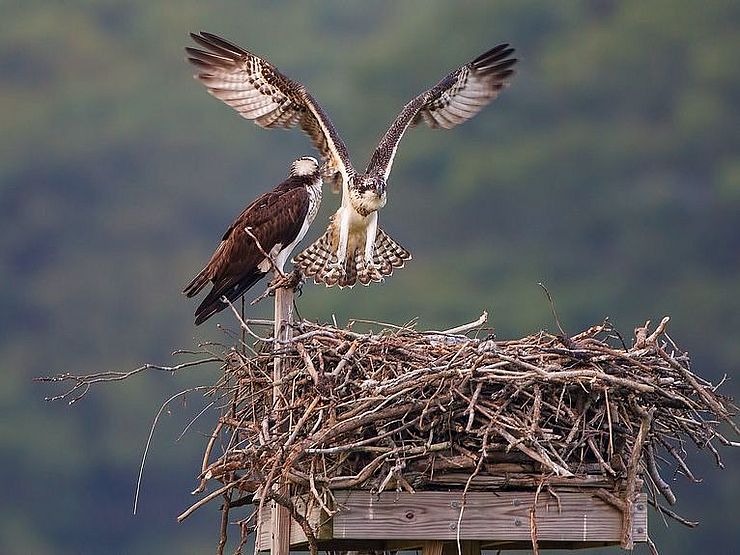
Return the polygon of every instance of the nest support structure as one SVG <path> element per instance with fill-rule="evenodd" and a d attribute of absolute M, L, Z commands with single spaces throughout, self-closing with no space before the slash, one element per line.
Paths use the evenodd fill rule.
<path fill-rule="evenodd" d="M 273 336 L 258 327 L 273 322 L 241 321 L 243 332 L 254 339 L 220 353 L 225 373 L 213 391 L 221 396 L 223 411 L 206 447 L 196 502 L 180 519 L 208 502 L 223 502 L 222 544 L 228 520 L 239 506 L 242 542 L 256 530 L 257 549 L 268 549 L 278 510 L 288 515 L 291 547 L 359 549 L 415 546 L 427 539 L 496 547 L 573 547 L 618 544 L 630 549 L 636 541 L 650 541 L 647 532 L 647 505 L 688 525 L 693 525 L 667 507 L 677 501 L 664 475 L 678 473 L 696 482 L 686 457 L 689 444 L 709 453 L 722 466 L 717 445 L 737 445 L 725 436 L 738 433 L 735 405 L 692 371 L 688 355 L 666 333 L 667 317 L 652 330 L 647 323 L 627 342 L 606 322 L 572 336 L 540 332 L 517 340 L 497 341 L 481 321 L 443 332 L 377 325 L 372 332 L 299 321 Z"/>

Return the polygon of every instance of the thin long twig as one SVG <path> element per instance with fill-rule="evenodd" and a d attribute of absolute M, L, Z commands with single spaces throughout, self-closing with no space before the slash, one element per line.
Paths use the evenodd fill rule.
<path fill-rule="evenodd" d="M 45 401 L 51 402 L 72 397 L 68 402 L 71 406 L 87 394 L 92 386 L 101 383 L 123 381 L 145 371 L 150 370 L 173 373 L 188 368 L 201 366 L 213 362 L 223 362 L 223 359 L 216 357 L 208 357 L 171 366 L 165 366 L 148 363 L 127 372 L 110 371 L 81 375 L 66 373 L 49 376 L 34 377 L 33 381 L 46 382 L 73 382 L 73 386 L 63 393 L 53 396 L 45 397 Z M 72 396 L 77 390 L 82 390 L 78 395 Z"/>
<path fill-rule="evenodd" d="M 177 398 L 194 391 L 203 390 L 210 390 L 210 386 L 198 386 L 176 393 L 166 400 L 161 406 L 155 417 L 150 429 L 142 456 L 142 459 L 137 479 L 134 498 L 133 509 L 133 514 L 136 515 L 137 513 L 139 497 L 143 475 L 145 464 L 155 430 L 160 417 L 170 402 Z"/>

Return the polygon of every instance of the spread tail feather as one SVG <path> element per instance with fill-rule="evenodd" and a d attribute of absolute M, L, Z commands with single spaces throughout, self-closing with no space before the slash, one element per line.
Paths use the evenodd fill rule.
<path fill-rule="evenodd" d="M 336 264 L 337 257 L 333 250 L 332 245 L 331 226 L 326 232 L 307 248 L 294 257 L 292 261 L 300 270 L 303 275 L 307 277 L 313 277 L 317 284 L 325 281 L 319 279 L 317 276 L 326 274 L 326 267 L 332 264 Z M 327 286 L 332 286 L 337 282 L 327 283 Z"/>
<path fill-rule="evenodd" d="M 379 228 L 376 236 L 373 260 L 378 267 L 380 273 L 384 276 L 391 275 L 394 268 L 402 268 L 407 260 L 412 258 L 410 253 Z"/>
<path fill-rule="evenodd" d="M 386 276 L 390 276 L 395 268 L 402 268 L 407 260 L 411 259 L 411 254 L 386 234 L 382 229 L 378 228 L 376 235 L 372 265 L 366 265 L 364 258 L 364 253 L 358 248 L 352 252 L 348 252 L 343 264 L 339 264 L 333 243 L 331 227 L 317 240 L 293 259 L 293 263 L 299 268 L 304 276 L 313 278 L 316 284 L 322 283 L 328 287 L 337 285 L 341 288 L 354 286 L 358 280 L 362 285 L 368 285 L 372 282 L 379 282 Z"/>

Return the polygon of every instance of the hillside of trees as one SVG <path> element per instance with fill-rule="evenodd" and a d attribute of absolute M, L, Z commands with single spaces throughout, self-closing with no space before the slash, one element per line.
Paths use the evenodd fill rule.
<path fill-rule="evenodd" d="M 390 235 L 412 251 L 415 259 L 382 285 L 343 291 L 306 285 L 297 305 L 303 318 L 344 322 L 353 317 L 403 323 L 417 317 L 420 328 L 439 328 L 473 320 L 485 309 L 500 339 L 555 326 L 539 281 L 548 285 L 565 329 L 573 333 L 608 317 L 627 338 L 635 326 L 670 314 L 672 338 L 692 354 L 695 371 L 717 382 L 727 373 L 726 394 L 737 396 L 740 359 L 740 45 L 740 2 L 604 0 L 549 3 L 524 0 L 446 2 L 442 0 L 289 2 L 154 2 L 113 0 L 58 2 L 0 2 L 0 229 L 0 446 L 4 492 L 0 499 L 0 551 L 4 554 L 196 554 L 214 550 L 219 516 L 211 506 L 179 526 L 174 517 L 190 504 L 205 434 L 210 433 L 215 413 L 203 415 L 180 440 L 180 433 L 208 401 L 196 392 L 178 399 L 163 412 L 145 468 L 138 516 L 131 515 L 136 479 L 148 430 L 161 404 L 179 390 L 217 378 L 206 373 L 150 374 L 98 389 L 72 407 L 42 400 L 55 390 L 30 378 L 65 371 L 128 370 L 144 362 L 173 363 L 172 350 L 224 337 L 215 324 L 235 325 L 227 311 L 197 329 L 191 323 L 195 304 L 179 292 L 210 255 L 225 228 L 251 199 L 280 182 L 294 158 L 315 152 L 300 132 L 261 130 L 206 94 L 183 57 L 189 30 L 216 32 L 268 58 L 287 74 L 305 83 L 331 116 L 360 168 L 403 104 L 451 70 L 501 41 L 516 46 L 520 63 L 511 87 L 475 119 L 450 131 L 413 128 L 399 148 L 380 222 Z M 694 460 L 704 483 L 697 486 L 677 475 L 678 511 L 702 525 L 693 531 L 651 516 L 651 532 L 664 554 L 727 553 L 736 550 L 740 455 L 725 450 L 726 471 L 719 471 L 703 456 Z M 322 209 L 307 239 L 317 238 L 339 200 L 326 189 Z M 251 310 L 256 317 L 269 314 L 269 301 Z"/>

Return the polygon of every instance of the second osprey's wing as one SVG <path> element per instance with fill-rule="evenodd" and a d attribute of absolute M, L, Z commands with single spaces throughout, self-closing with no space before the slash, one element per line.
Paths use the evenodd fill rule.
<path fill-rule="evenodd" d="M 510 55 L 515 51 L 507 44 L 500 44 L 452 72 L 433 87 L 417 96 L 404 107 L 379 143 L 368 165 L 367 174 L 382 174 L 386 180 L 389 176 L 397 148 L 407 128 L 423 119 L 432 128 L 451 128 L 473 117 L 498 95 L 514 73 L 513 67 L 517 60 Z"/>

